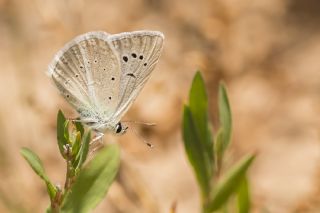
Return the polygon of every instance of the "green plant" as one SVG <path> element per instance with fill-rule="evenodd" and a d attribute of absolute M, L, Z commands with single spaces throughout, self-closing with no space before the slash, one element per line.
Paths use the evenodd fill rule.
<path fill-rule="evenodd" d="M 197 72 L 193 80 L 189 95 L 189 104 L 184 106 L 183 115 L 183 124 L 182 129 L 185 148 L 188 158 L 192 166 L 201 192 L 202 208 L 204 213 L 214 212 L 222 208 L 226 208 L 229 198 L 233 195 L 237 195 L 238 201 L 238 213 L 244 213 L 249 212 L 250 204 L 248 185 L 246 177 L 246 172 L 254 159 L 254 155 L 249 155 L 244 157 L 227 171 L 222 175 L 220 174 L 223 167 L 223 162 L 226 150 L 231 141 L 232 121 L 231 112 L 226 89 L 223 83 L 220 83 L 218 97 L 218 111 L 220 126 L 215 136 L 213 135 L 208 117 L 208 99 L 204 82 L 200 72 Z"/>
<path fill-rule="evenodd" d="M 47 211 L 47 212 L 58 213 L 83 213 L 88 212 L 97 206 L 99 202 L 103 199 L 115 177 L 118 171 L 120 159 L 119 154 L 119 148 L 115 145 L 110 145 L 102 149 L 87 163 L 85 163 L 88 155 L 91 137 L 91 132 L 85 130 L 82 124 L 78 122 L 74 123 L 67 120 L 61 111 L 59 111 L 57 117 L 57 139 L 60 152 L 66 163 L 66 179 L 63 189 L 59 186 L 52 184 L 45 172 L 43 165 L 39 157 L 28 148 L 22 148 L 21 153 L 31 167 L 40 178 L 45 182 L 50 200 L 51 204 Z"/>

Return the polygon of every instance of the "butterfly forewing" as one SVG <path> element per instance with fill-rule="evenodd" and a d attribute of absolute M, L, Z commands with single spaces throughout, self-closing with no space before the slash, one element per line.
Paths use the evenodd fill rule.
<path fill-rule="evenodd" d="M 83 65 L 83 61 L 79 47 L 76 42 L 72 41 L 62 50 L 57 54 L 53 62 L 49 67 L 49 73 L 57 87 L 62 95 L 75 109 L 79 111 L 87 109 L 90 107 L 90 98 L 87 87 L 86 80 L 81 74 L 79 64 Z"/>
<path fill-rule="evenodd" d="M 119 102 L 114 117 L 121 117 L 128 109 L 136 98 L 139 93 L 150 76 L 150 75 L 159 59 L 163 45 L 163 41 L 164 37 L 162 33 L 154 31 L 136 31 L 136 32 L 116 34 L 117 35 L 111 35 L 110 38 L 119 56 L 120 61 L 121 65 L 121 78 L 120 87 Z"/>

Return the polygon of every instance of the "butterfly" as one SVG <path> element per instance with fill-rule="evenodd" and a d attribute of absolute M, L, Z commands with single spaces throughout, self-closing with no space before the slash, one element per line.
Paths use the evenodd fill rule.
<path fill-rule="evenodd" d="M 65 45 L 55 56 L 48 68 L 48 73 L 51 78 L 65 100 L 79 113 L 80 117 L 78 121 L 85 124 L 94 130 L 97 134 L 96 140 L 101 138 L 107 132 L 111 132 L 115 134 L 124 134 L 128 127 L 121 123 L 121 119 L 128 110 L 148 80 L 158 61 L 163 48 L 164 36 L 161 32 L 155 31 L 141 31 L 127 32 L 116 34 L 110 34 L 100 31 L 86 33 L 75 38 Z"/>

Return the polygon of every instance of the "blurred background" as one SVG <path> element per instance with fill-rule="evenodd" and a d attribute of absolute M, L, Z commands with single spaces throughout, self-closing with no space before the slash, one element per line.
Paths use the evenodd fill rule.
<path fill-rule="evenodd" d="M 155 149 L 150 149 L 142 143 L 140 138 L 131 133 L 116 138 L 121 146 L 122 160 L 119 178 L 109 191 L 107 198 L 98 206 L 95 212 L 127 213 L 146 212 L 168 212 L 175 201 L 178 213 L 195 213 L 200 211 L 199 193 L 194 176 L 186 158 L 181 137 L 181 122 L 182 106 L 186 102 L 192 79 L 197 69 L 201 70 L 207 84 L 210 101 L 210 116 L 213 126 L 217 127 L 216 105 L 218 82 L 224 80 L 227 86 L 233 114 L 233 134 L 232 145 L 228 155 L 231 163 L 247 153 L 257 152 L 258 156 L 249 173 L 251 185 L 253 212 L 285 213 L 290 212 L 320 212 L 320 142 L 319 138 L 320 116 L 320 2 L 316 0 L 301 1 L 297 0 L 201 0 L 197 1 L 187 0 L 67 0 L 0 0 L 0 156 L 0 212 L 44 212 L 49 203 L 44 185 L 19 155 L 19 149 L 25 145 L 35 151 L 43 161 L 48 174 L 54 183 L 64 184 L 65 166 L 59 153 L 55 138 L 56 116 L 58 109 L 62 109 L 69 118 L 77 115 L 62 98 L 45 73 L 47 66 L 57 51 L 67 42 L 79 34 L 94 30 L 101 30 L 113 33 L 145 29 L 162 31 L 166 37 L 164 50 L 159 63 L 146 86 L 126 116 L 126 120 L 157 122 L 157 127 L 136 126 L 137 131 L 155 145 Z"/>

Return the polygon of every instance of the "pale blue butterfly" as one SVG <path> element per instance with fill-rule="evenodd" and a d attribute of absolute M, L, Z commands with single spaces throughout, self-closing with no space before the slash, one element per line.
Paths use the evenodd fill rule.
<path fill-rule="evenodd" d="M 113 35 L 100 31 L 95 32 L 89 32 L 75 38 L 65 45 L 55 56 L 52 62 L 49 66 L 48 72 L 62 95 L 76 110 L 80 116 L 79 121 L 91 127 L 97 134 L 96 140 L 100 138 L 108 131 L 117 134 L 122 134 L 126 132 L 127 126 L 123 125 L 120 120 L 130 107 L 145 84 L 158 61 L 163 47 L 164 36 L 161 32 L 155 31 L 143 31 L 127 32 Z"/>

